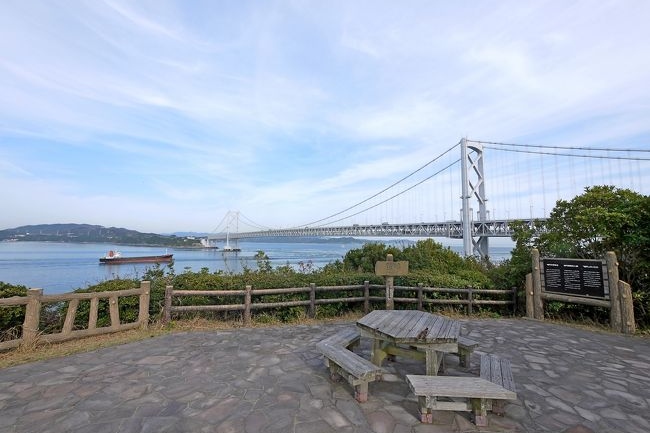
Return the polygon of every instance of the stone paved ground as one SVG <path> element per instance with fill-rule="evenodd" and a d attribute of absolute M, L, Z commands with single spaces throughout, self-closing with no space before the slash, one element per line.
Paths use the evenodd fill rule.
<path fill-rule="evenodd" d="M 611 432 L 647 433 L 650 429 L 650 340 L 524 320 L 463 320 L 464 333 L 481 342 L 481 352 L 498 353 L 511 360 L 519 399 L 507 405 L 505 417 L 490 415 L 490 427 L 480 430 L 469 423 L 467 414 L 439 413 L 433 426 L 418 423 L 417 404 L 404 381 L 404 373 L 424 373 L 424 364 L 401 358 L 384 366 L 388 372 L 383 382 L 370 384 L 370 401 L 359 405 L 352 397 L 352 389 L 344 382 L 332 383 L 314 344 L 349 324 L 232 330 L 175 334 L 97 351 L 0 370 L 0 432 L 295 432 L 299 433 L 358 432 L 461 432 L 484 431 L 517 432 Z M 457 360 L 448 357 L 449 374 L 469 374 L 455 370 Z M 478 374 L 478 354 L 474 355 L 471 373 Z M 358 352 L 367 357 L 369 342 L 363 342 Z"/>

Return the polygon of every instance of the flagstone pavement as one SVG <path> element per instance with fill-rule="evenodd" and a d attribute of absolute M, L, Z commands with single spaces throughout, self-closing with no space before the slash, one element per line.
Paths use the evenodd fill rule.
<path fill-rule="evenodd" d="M 469 422 L 469 413 L 437 412 L 434 425 L 420 424 L 416 400 L 404 380 L 405 374 L 424 374 L 424 364 L 400 358 L 384 365 L 387 372 L 382 382 L 371 382 L 368 403 L 354 401 L 352 388 L 344 381 L 332 383 L 315 343 L 353 323 L 276 327 L 178 333 L 76 355 L 0 369 L 0 432 L 159 432 L 279 432 L 316 433 L 495 432 L 646 433 L 650 431 L 650 338 L 615 334 L 523 319 L 469 320 L 462 320 L 464 334 L 480 342 L 469 373 L 458 370 L 455 357 L 447 357 L 448 374 L 478 374 L 479 353 L 494 353 L 511 360 L 519 399 L 506 404 L 505 416 L 489 415 L 489 427 L 479 429 Z M 363 341 L 357 352 L 368 358 L 369 342 Z"/>

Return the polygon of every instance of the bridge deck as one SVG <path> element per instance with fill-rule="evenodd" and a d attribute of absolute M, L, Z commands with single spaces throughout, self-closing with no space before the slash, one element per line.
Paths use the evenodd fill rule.
<path fill-rule="evenodd" d="M 268 237 L 329 236 L 337 237 L 342 236 L 367 237 L 442 237 L 462 239 L 463 235 L 462 221 L 448 221 L 446 222 L 391 224 L 386 224 L 339 226 L 307 227 L 300 227 L 285 229 L 274 229 L 262 231 L 229 233 L 229 239 L 244 239 Z M 533 220 L 527 219 L 523 220 L 496 220 L 477 222 L 472 222 L 472 237 L 511 237 L 514 233 L 511 224 L 516 221 L 531 225 Z M 216 233 L 208 236 L 208 240 L 226 240 L 226 233 Z M 537 219 L 533 221 L 542 221 L 545 219 Z"/>

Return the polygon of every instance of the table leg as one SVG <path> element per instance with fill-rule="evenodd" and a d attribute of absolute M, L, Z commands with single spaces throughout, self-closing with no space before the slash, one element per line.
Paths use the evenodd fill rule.
<path fill-rule="evenodd" d="M 435 350 L 431 349 L 425 349 L 426 363 L 426 375 L 430 375 L 435 376 L 438 374 L 440 363 L 444 354 Z"/>
<path fill-rule="evenodd" d="M 384 349 L 382 340 L 378 339 L 373 339 L 371 351 L 371 359 L 372 363 L 376 365 L 381 367 L 383 361 L 386 357 L 388 355 Z"/>

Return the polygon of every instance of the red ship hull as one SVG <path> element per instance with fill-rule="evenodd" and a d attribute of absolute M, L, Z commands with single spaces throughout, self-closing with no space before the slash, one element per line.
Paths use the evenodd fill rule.
<path fill-rule="evenodd" d="M 151 256 L 129 257 L 116 256 L 114 257 L 103 257 L 99 259 L 100 264 L 113 264 L 136 263 L 167 263 L 173 261 L 173 254 L 166 254 L 164 255 Z"/>

